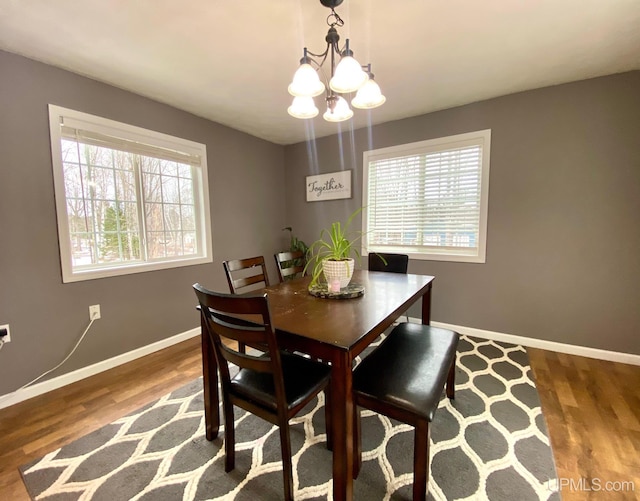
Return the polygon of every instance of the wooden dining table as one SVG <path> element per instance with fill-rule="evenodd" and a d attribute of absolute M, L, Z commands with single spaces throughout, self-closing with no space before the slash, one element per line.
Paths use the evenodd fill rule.
<path fill-rule="evenodd" d="M 333 428 L 333 497 L 335 501 L 349 500 L 353 499 L 353 420 L 352 371 L 354 358 L 366 348 L 414 303 L 421 299 L 423 324 L 429 324 L 433 276 L 355 270 L 351 283 L 364 286 L 364 295 L 348 299 L 321 298 L 308 293 L 309 277 L 300 278 L 267 287 L 256 292 L 267 292 L 273 322 L 279 345 L 283 349 L 300 352 L 331 363 L 331 412 Z M 209 441 L 217 436 L 220 423 L 219 411 L 217 366 L 211 343 L 203 327 L 202 332 L 203 370 L 206 436 Z"/>

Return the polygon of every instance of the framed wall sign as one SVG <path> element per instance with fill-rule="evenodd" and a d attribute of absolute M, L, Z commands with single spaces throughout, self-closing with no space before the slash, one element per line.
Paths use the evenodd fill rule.
<path fill-rule="evenodd" d="M 306 198 L 307 202 L 330 200 L 351 198 L 351 170 L 347 170 L 327 174 L 323 174 L 306 177 Z"/>

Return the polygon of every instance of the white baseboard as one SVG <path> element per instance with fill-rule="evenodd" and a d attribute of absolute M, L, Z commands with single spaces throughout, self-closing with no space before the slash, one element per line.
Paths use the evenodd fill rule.
<path fill-rule="evenodd" d="M 47 380 L 24 389 L 20 389 L 12 393 L 0 396 L 0 409 L 10 406 L 91 376 L 168 347 L 191 338 L 200 335 L 200 327 L 176 335 L 117 356 L 57 377 Z"/>
<path fill-rule="evenodd" d="M 461 334 L 535 348 L 598 359 L 634 365 L 640 365 L 640 355 L 605 350 L 538 339 L 509 334 L 450 324 L 432 321 L 430 325 L 455 331 Z M 420 319 L 412 317 L 409 321 L 419 323 Z"/>

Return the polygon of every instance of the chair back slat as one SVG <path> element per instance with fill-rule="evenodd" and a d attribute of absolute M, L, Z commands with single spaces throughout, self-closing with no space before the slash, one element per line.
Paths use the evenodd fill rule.
<path fill-rule="evenodd" d="M 263 274 L 253 276 L 244 278 L 233 279 L 233 289 L 237 291 L 239 289 L 255 284 L 263 282 L 266 283 Z"/>
<path fill-rule="evenodd" d="M 266 333 L 263 325 L 254 325 L 250 322 L 239 322 L 231 320 L 231 317 L 219 313 L 210 309 L 211 321 L 216 324 L 215 327 L 216 332 L 219 336 L 248 345 L 253 345 L 266 343 Z"/>
<path fill-rule="evenodd" d="M 273 373 L 271 359 L 265 356 L 258 357 L 253 355 L 239 352 L 230 348 L 224 344 L 220 344 L 221 354 L 226 361 L 239 367 L 265 373 Z"/>
<path fill-rule="evenodd" d="M 303 276 L 305 264 L 305 253 L 301 251 L 290 251 L 286 252 L 282 252 L 274 254 L 276 264 L 279 275 L 280 283 L 291 277 Z"/>
<path fill-rule="evenodd" d="M 241 369 L 248 369 L 273 374 L 275 387 L 281 384 L 284 389 L 279 352 L 274 330 L 271 324 L 268 300 L 266 294 L 250 296 L 246 296 L 218 293 L 208 290 L 199 284 L 194 284 L 194 289 L 199 300 L 201 313 L 207 333 L 211 339 L 220 372 L 222 385 L 229 385 L 231 379 L 228 363 L 234 364 Z M 264 346 L 267 351 L 267 355 L 256 356 L 240 352 L 223 343 L 222 338 L 232 339 L 239 342 Z M 234 316 L 243 315 L 250 316 L 251 320 Z"/>

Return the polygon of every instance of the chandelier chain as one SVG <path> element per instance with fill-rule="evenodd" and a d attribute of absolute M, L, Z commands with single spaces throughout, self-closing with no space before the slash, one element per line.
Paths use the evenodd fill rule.
<path fill-rule="evenodd" d="M 332 13 L 328 16 L 326 21 L 329 26 L 332 27 L 336 26 L 340 27 L 344 27 L 344 22 L 340 17 L 335 11 L 332 7 L 331 12 Z"/>

